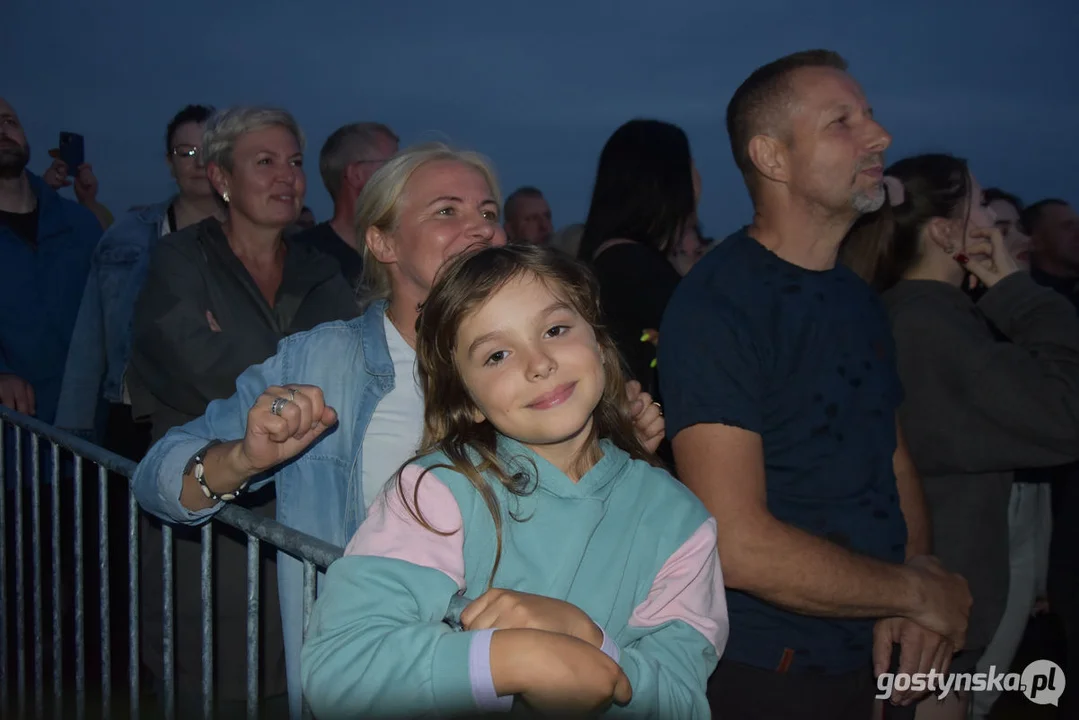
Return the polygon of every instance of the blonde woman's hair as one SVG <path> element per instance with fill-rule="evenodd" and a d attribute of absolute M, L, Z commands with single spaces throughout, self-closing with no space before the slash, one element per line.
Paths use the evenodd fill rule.
<path fill-rule="evenodd" d="M 429 143 L 408 148 L 398 154 L 377 171 L 366 184 L 358 199 L 355 224 L 357 238 L 362 244 L 363 266 L 361 286 L 361 304 L 365 307 L 376 301 L 389 298 L 391 291 L 390 275 L 386 267 L 376 259 L 367 246 L 366 238 L 369 228 L 376 228 L 384 233 L 390 233 L 397 228 L 400 217 L 400 202 L 409 180 L 420 168 L 432 162 L 451 161 L 474 168 L 483 175 L 496 202 L 501 206 L 501 198 L 496 175 L 488 159 L 478 153 L 453 149 L 443 143 Z"/>

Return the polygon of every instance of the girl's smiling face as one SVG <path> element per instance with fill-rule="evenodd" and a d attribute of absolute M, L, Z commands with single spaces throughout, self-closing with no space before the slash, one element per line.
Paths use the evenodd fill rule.
<path fill-rule="evenodd" d="M 457 331 L 454 360 L 476 408 L 475 422 L 489 421 L 499 432 L 521 442 L 557 466 L 565 468 L 590 436 L 592 417 L 604 391 L 605 377 L 601 350 L 591 325 L 547 283 L 532 275 L 524 275 L 506 283 L 474 311 L 465 317 Z"/>

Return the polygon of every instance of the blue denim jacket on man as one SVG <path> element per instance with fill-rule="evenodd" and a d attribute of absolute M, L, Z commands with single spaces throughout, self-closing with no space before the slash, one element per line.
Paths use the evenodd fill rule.
<path fill-rule="evenodd" d="M 94 432 L 99 402 L 102 398 L 115 404 L 123 401 L 123 382 L 131 348 L 133 311 L 148 269 L 150 254 L 160 236 L 161 223 L 174 199 L 171 199 L 127 213 L 106 231 L 94 252 L 67 358 L 65 374 L 56 415 L 56 426 L 86 436 Z"/>
<path fill-rule="evenodd" d="M 289 336 L 279 343 L 277 354 L 239 375 L 234 396 L 211 402 L 202 417 L 169 431 L 149 452 L 136 471 L 133 482 L 136 499 L 144 509 L 168 521 L 194 525 L 207 521 L 223 504 L 196 513 L 185 508 L 179 501 L 184 471 L 195 454 L 213 440 L 229 441 L 244 438 L 248 410 L 267 387 L 291 384 L 311 384 L 322 389 L 327 404 L 336 410 L 339 422 L 302 454 L 280 466 L 275 473 L 252 482 L 252 490 L 270 481 L 276 482 L 277 518 L 282 524 L 343 548 L 366 516 L 361 474 L 363 439 L 378 402 L 394 388 L 395 377 L 384 329 L 385 302 L 375 302 L 355 320 L 326 323 L 304 333 Z M 293 717 L 298 717 L 300 708 L 299 657 L 302 641 L 302 564 L 290 556 L 278 553 L 278 575 L 290 702 Z"/>
<path fill-rule="evenodd" d="M 27 173 L 32 191 L 37 199 L 38 225 L 36 243 L 32 245 L 5 224 L 0 224 L 0 263 L 4 280 L 0 284 L 0 373 L 11 373 L 28 382 L 34 390 L 37 417 L 44 422 L 53 424 L 73 330 L 90 266 L 91 256 L 102 234 L 100 223 L 91 211 L 62 197 L 35 175 Z"/>

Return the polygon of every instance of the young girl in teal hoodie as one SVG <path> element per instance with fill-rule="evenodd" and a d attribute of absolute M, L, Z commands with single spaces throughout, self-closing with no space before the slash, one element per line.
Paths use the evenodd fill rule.
<path fill-rule="evenodd" d="M 304 694 L 318 718 L 469 716 L 529 707 L 532 711 L 623 714 L 651 718 L 710 718 L 704 688 L 727 641 L 728 621 L 713 518 L 636 440 L 626 405 L 618 352 L 600 325 L 595 281 L 577 262 L 552 250 L 509 245 L 460 256 L 445 268 L 423 308 L 417 324 L 417 364 L 426 399 L 424 436 L 419 452 L 383 491 L 340 559 L 331 566 L 308 628 L 301 668 Z"/>

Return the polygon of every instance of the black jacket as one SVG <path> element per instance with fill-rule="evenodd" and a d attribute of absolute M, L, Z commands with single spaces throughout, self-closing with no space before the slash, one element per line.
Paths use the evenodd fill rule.
<path fill-rule="evenodd" d="M 236 378 L 251 365 L 259 364 L 276 353 L 277 343 L 285 337 L 329 321 L 351 319 L 359 314 L 358 303 L 335 260 L 307 244 L 285 239 L 286 251 L 283 279 L 272 308 L 231 248 L 218 220 L 210 218 L 164 238 L 153 251 L 147 278 L 135 310 L 131 361 L 133 410 L 136 417 L 149 416 L 153 421 L 153 435 L 155 442 L 170 428 L 201 416 L 211 400 L 232 396 Z M 220 329 L 211 326 L 208 311 Z"/>

